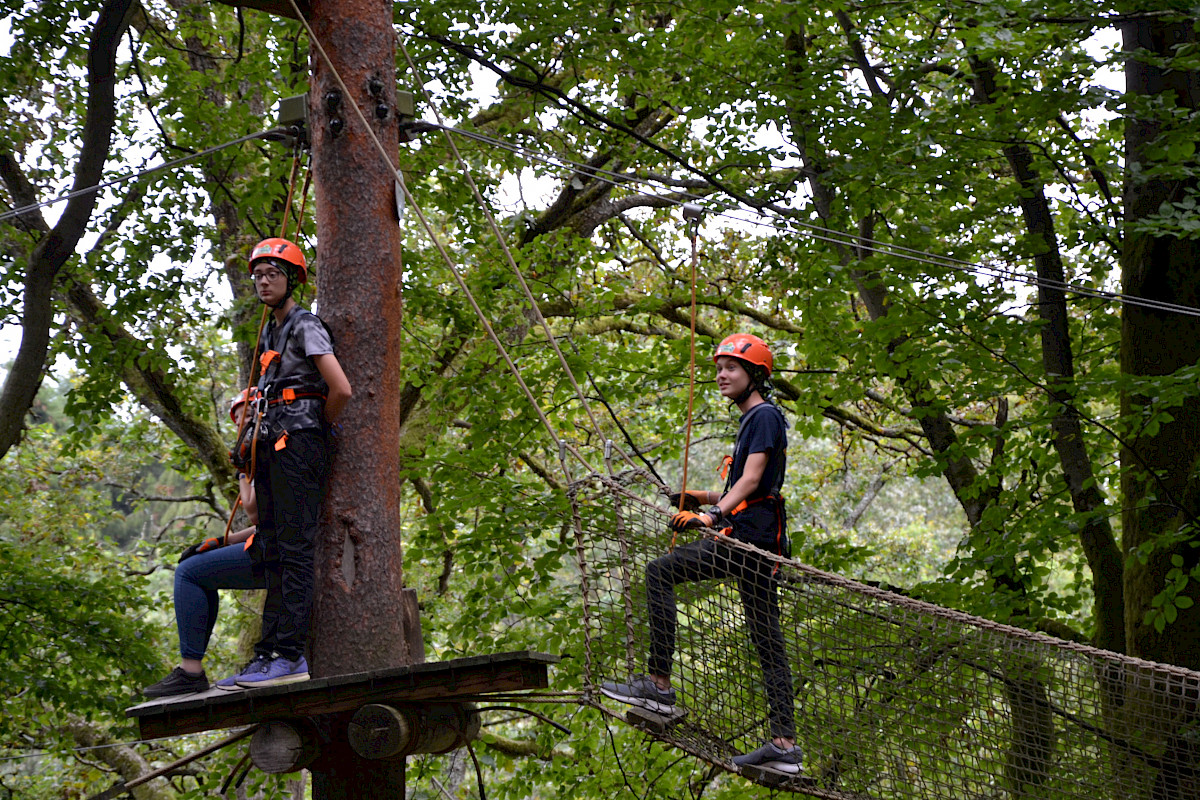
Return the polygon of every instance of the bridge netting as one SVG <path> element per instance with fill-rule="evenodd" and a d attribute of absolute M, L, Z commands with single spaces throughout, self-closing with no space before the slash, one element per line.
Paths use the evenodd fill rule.
<path fill-rule="evenodd" d="M 818 797 L 899 799 L 1028 798 L 1105 798 L 1170 800 L 1200 797 L 1200 673 L 1098 650 L 957 612 L 830 574 L 786 558 L 757 553 L 770 561 L 791 678 L 797 742 L 805 752 L 804 774 L 781 788 Z M 584 702 L 617 717 L 627 709 L 597 692 L 600 682 L 644 672 L 651 636 L 647 608 L 646 567 L 674 544 L 665 523 L 671 513 L 653 482 L 634 471 L 615 476 L 593 475 L 571 486 L 584 602 L 587 685 Z M 761 745 L 771 732 L 763 673 L 735 580 L 710 580 L 677 586 L 678 621 L 672 681 L 687 715 L 681 722 L 651 735 L 711 764 L 733 771 L 732 755 Z M 730 556 L 747 546 L 725 539 Z M 701 535 L 679 535 L 677 545 Z"/>

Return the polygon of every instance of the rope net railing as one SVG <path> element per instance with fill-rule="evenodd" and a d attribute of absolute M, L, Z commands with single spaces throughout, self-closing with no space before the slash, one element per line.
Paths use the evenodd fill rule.
<path fill-rule="evenodd" d="M 805 752 L 803 774 L 777 787 L 814 796 L 837 798 L 1077 798 L 1166 799 L 1200 797 L 1200 673 L 1082 646 L 939 607 L 839 577 L 722 537 L 712 544 L 730 577 L 675 585 L 676 625 L 671 680 L 687 716 L 651 735 L 710 763 L 734 772 L 731 756 L 758 747 L 794 715 L 795 740 Z M 663 618 L 652 632 L 646 569 L 672 547 L 666 505 L 654 483 L 636 472 L 609 477 L 593 475 L 571 486 L 584 605 L 587 684 L 583 701 L 615 717 L 630 710 L 599 693 L 600 682 L 646 673 L 649 653 L 662 653 Z M 778 605 L 785 664 L 774 663 L 762 591 L 764 573 Z M 655 608 L 661 608 L 661 575 L 650 581 Z M 677 547 L 702 535 L 678 536 Z"/>

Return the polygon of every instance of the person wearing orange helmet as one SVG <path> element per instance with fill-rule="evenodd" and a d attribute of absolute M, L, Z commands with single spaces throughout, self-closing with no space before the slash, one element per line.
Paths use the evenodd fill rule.
<path fill-rule="evenodd" d="M 307 263 L 300 248 L 286 239 L 270 238 L 258 243 L 251 251 L 248 267 L 259 299 L 273 310 L 260 339 L 258 401 L 262 417 L 259 422 L 256 465 L 253 477 L 259 519 L 256 534 L 247 543 L 248 552 L 265 573 L 267 595 L 263 612 L 261 638 L 255 646 L 255 657 L 233 680 L 244 689 L 308 680 L 309 675 L 305 652 L 310 627 L 319 511 L 327 479 L 329 429 L 351 398 L 351 387 L 334 352 L 333 341 L 327 326 L 315 315 L 298 305 L 291 295 L 297 287 L 307 282 Z"/>
<path fill-rule="evenodd" d="M 253 475 L 238 475 L 243 501 L 257 526 L 230 536 L 228 541 L 210 539 L 186 550 L 176 580 L 176 613 L 183 662 L 165 679 L 142 690 L 151 698 L 206 690 L 210 686 L 200 665 L 216 613 L 217 588 L 266 588 L 267 596 L 262 618 L 262 633 L 252 660 L 238 673 L 215 684 L 222 689 L 262 687 L 307 680 L 309 675 L 305 652 L 310 624 L 314 578 L 314 558 L 320 505 L 327 477 L 329 428 L 351 398 L 351 387 L 334 353 L 331 333 L 320 319 L 294 302 L 293 291 L 307 281 L 307 264 L 300 248 L 286 239 L 272 238 L 259 242 L 250 252 L 249 273 L 261 302 L 273 309 L 256 354 L 262 372 L 257 386 L 233 399 L 230 414 L 241 427 L 252 423 L 256 443 Z M 252 406 L 256 422 L 242 422 Z"/>
<path fill-rule="evenodd" d="M 720 533 L 686 544 L 651 562 L 645 571 L 651 641 L 646 674 L 634 676 L 628 683 L 604 682 L 600 691 L 610 698 L 669 716 L 675 712 L 676 695 L 671 685 L 676 623 L 675 585 L 719 578 L 736 579 L 751 637 L 759 658 L 769 710 L 770 736 L 762 746 L 732 759 L 737 768 L 755 767 L 791 775 L 801 772 L 802 751 L 795 743 L 792 678 L 781 627 L 773 556 L 787 556 L 786 516 L 781 491 L 786 468 L 787 424 L 781 410 L 772 400 L 773 355 L 768 345 L 756 335 L 740 332 L 726 337 L 715 350 L 716 382 L 721 395 L 737 406 L 742 415 L 723 491 L 691 490 L 670 500 L 678 508 L 682 498 L 684 508 L 673 516 L 668 526 L 677 531 L 706 528 Z M 729 538 L 754 546 L 755 550 L 730 545 Z"/>

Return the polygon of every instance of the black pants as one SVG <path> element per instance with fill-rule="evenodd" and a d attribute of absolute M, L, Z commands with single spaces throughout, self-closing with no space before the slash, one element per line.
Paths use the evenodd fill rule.
<path fill-rule="evenodd" d="M 313 599 L 315 548 L 319 527 L 319 515 L 328 469 L 327 441 L 321 431 L 300 431 L 289 434 L 285 448 L 276 451 L 271 445 L 259 448 L 255 480 L 256 497 L 259 519 L 253 554 L 262 561 L 267 593 L 263 614 L 261 639 L 255 646 L 256 654 L 270 657 L 274 653 L 294 661 L 304 655 L 310 628 Z"/>
<path fill-rule="evenodd" d="M 690 543 L 654 560 L 647 567 L 646 578 L 651 641 L 647 667 L 651 674 L 667 676 L 671 674 L 676 631 L 675 585 L 719 578 L 736 578 L 751 639 L 759 657 L 770 715 L 771 736 L 791 739 L 795 737 L 791 673 L 780 623 L 778 597 L 773 574 L 774 562 L 760 554 L 731 546 L 724 538 L 709 539 Z"/>

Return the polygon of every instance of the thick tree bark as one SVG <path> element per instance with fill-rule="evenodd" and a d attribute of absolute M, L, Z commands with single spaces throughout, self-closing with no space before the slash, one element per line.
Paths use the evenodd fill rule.
<path fill-rule="evenodd" d="M 344 434 L 338 437 L 317 560 L 318 572 L 311 653 L 314 674 L 325 675 L 399 666 L 423 659 L 422 643 L 408 640 L 414 620 L 406 620 L 401 547 L 399 453 L 401 298 L 401 243 L 395 203 L 395 177 L 352 107 L 361 107 L 391 159 L 398 159 L 398 120 L 395 112 L 394 43 L 389 4 L 362 0 L 336 2 L 313 3 L 312 29 L 350 93 L 347 97 L 313 44 L 310 113 L 317 215 L 320 313 L 335 333 L 338 356 L 355 394 L 343 416 Z"/>
<path fill-rule="evenodd" d="M 19 440 L 24 427 L 24 419 L 41 384 L 48 352 L 53 314 L 52 298 L 57 276 L 71 255 L 85 230 L 95 204 L 95 192 L 83 192 L 68 200 L 62 215 L 52 230 L 38 242 L 29 254 L 23 295 L 22 338 L 16 358 L 0 392 L 0 459 Z M 72 190 L 86 189 L 99 183 L 109 151 L 115 118 L 116 51 L 135 0 L 109 0 L 102 7 L 93 28 L 88 57 L 88 96 L 85 122 Z"/>
<path fill-rule="evenodd" d="M 1172 557 L 1182 557 L 1184 575 L 1200 560 L 1200 500 L 1197 496 L 1197 466 L 1200 461 L 1200 397 L 1192 396 L 1181 407 L 1169 409 L 1172 419 L 1156 431 L 1133 433 L 1122 453 L 1124 506 L 1122 546 L 1129 559 L 1125 576 L 1126 626 L 1130 654 L 1200 670 L 1200 604 L 1179 611 L 1177 619 L 1160 632 L 1145 620 L 1155 596 L 1165 589 Z M 1192 20 L 1177 22 L 1142 20 L 1123 24 L 1127 90 L 1133 96 L 1153 96 L 1165 109 L 1158 118 L 1133 116 L 1126 121 L 1127 176 L 1124 195 L 1126 229 L 1122 259 L 1123 292 L 1127 295 L 1200 308 L 1200 240 L 1139 230 L 1137 224 L 1158 213 L 1162 204 L 1194 196 L 1198 187 L 1194 178 L 1143 178 L 1139 165 L 1152 166 L 1147 146 L 1168 130 L 1167 114 L 1182 111 L 1185 118 L 1200 108 L 1200 73 L 1175 69 L 1151 59 L 1171 59 L 1177 47 L 1196 43 Z M 1200 362 L 1200 319 L 1188 315 L 1152 310 L 1126 303 L 1122 321 L 1121 367 L 1129 376 L 1163 376 Z M 1122 399 L 1122 417 L 1131 421 L 1154 411 L 1153 398 L 1127 392 Z M 1185 594 L 1200 599 L 1200 589 L 1193 580 Z M 1145 546 L 1151 550 L 1145 562 L 1133 555 Z M 1137 57 L 1139 49 L 1150 53 L 1150 60 Z M 1181 541 L 1169 541 L 1182 530 L 1186 532 Z"/>

